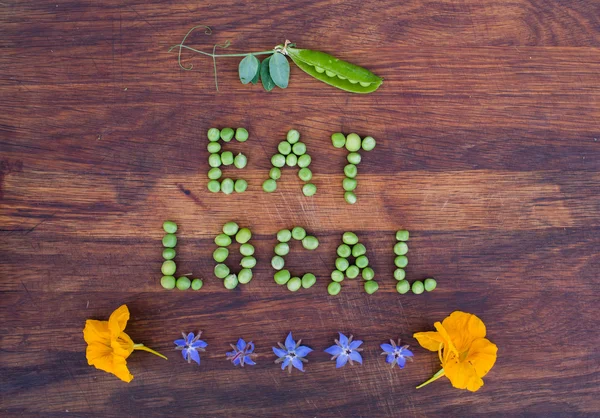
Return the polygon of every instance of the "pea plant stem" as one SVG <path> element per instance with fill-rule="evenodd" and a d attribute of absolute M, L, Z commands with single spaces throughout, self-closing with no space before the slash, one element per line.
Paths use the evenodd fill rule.
<path fill-rule="evenodd" d="M 275 50 L 271 50 L 255 52 L 246 53 L 228 54 L 215 54 L 209 53 L 195 49 L 185 45 L 180 44 L 172 46 L 169 50 L 169 52 L 178 47 L 184 48 L 197 53 L 215 58 L 224 57 L 244 57 L 250 55 L 268 55 L 272 54 L 276 52 Z"/>

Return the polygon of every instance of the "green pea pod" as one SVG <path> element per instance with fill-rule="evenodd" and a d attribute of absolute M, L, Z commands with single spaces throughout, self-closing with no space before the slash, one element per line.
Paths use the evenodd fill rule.
<path fill-rule="evenodd" d="M 287 46 L 287 53 L 297 66 L 305 72 L 317 79 L 327 84 L 349 92 L 366 94 L 375 91 L 383 83 L 383 79 L 377 76 L 370 71 L 364 68 L 336 58 L 326 53 L 318 51 L 303 49 L 298 49 Z"/>

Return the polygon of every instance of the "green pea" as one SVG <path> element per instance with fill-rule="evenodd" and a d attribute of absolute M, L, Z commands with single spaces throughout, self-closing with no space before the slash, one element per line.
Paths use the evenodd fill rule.
<path fill-rule="evenodd" d="M 281 178 L 281 172 L 280 168 L 276 167 L 272 167 L 270 170 L 269 175 L 270 178 L 274 180 L 277 180 Z"/>
<path fill-rule="evenodd" d="M 395 256 L 394 262 L 397 268 L 404 268 L 406 267 L 408 263 L 408 258 L 405 256 L 401 255 L 396 257 Z"/>
<path fill-rule="evenodd" d="M 352 152 L 348 154 L 347 159 L 348 162 L 355 165 L 359 164 L 361 161 L 361 155 L 358 153 L 356 152 Z"/>
<path fill-rule="evenodd" d="M 217 180 L 210 180 L 207 185 L 208 190 L 211 192 L 216 193 L 220 191 L 221 186 L 219 181 Z"/>
<path fill-rule="evenodd" d="M 290 291 L 294 292 L 298 291 L 301 287 L 302 283 L 300 278 L 298 277 L 292 277 L 287 283 L 287 287 Z"/>
<path fill-rule="evenodd" d="M 280 154 L 276 154 L 272 156 L 271 161 L 272 165 L 275 167 L 276 167 L 280 168 L 284 166 L 286 162 L 286 158 L 284 155 Z"/>
<path fill-rule="evenodd" d="M 347 258 L 351 255 L 351 249 L 348 245 L 344 244 L 340 244 L 342 245 L 339 245 L 336 251 L 338 256 L 340 257 Z"/>
<path fill-rule="evenodd" d="M 235 237 L 235 239 L 238 243 L 242 244 L 246 243 L 250 240 L 252 235 L 250 230 L 247 228 L 241 228 L 237 233 Z"/>
<path fill-rule="evenodd" d="M 355 204 L 357 201 L 357 197 L 354 192 L 350 191 L 346 191 L 344 194 L 344 198 L 347 203 L 350 204 Z"/>
<path fill-rule="evenodd" d="M 250 244 L 246 243 L 240 246 L 240 253 L 244 256 L 250 256 L 254 254 L 255 250 L 254 246 Z"/>
<path fill-rule="evenodd" d="M 355 133 L 351 133 L 346 137 L 346 141 L 345 146 L 348 151 L 353 152 L 360 150 L 361 146 L 361 140 L 360 136 Z"/>
<path fill-rule="evenodd" d="M 300 137 L 300 133 L 297 130 L 293 129 L 288 131 L 286 139 L 291 144 L 293 144 L 299 141 Z"/>
<path fill-rule="evenodd" d="M 373 280 L 372 280 L 364 282 L 364 284 L 365 292 L 368 294 L 372 294 L 376 292 L 379 288 L 379 286 L 377 282 Z"/>
<path fill-rule="evenodd" d="M 218 141 L 220 138 L 220 130 L 216 128 L 210 128 L 207 133 L 207 138 L 208 136 L 209 141 L 214 142 Z"/>
<path fill-rule="evenodd" d="M 370 280 L 372 280 L 374 278 L 375 274 L 373 269 L 369 267 L 367 267 L 362 270 L 362 278 L 367 281 Z"/>
<path fill-rule="evenodd" d="M 253 274 L 251 269 L 247 268 L 242 268 L 238 274 L 237 278 L 239 283 L 243 284 L 247 284 L 248 283 L 252 280 Z"/>
<path fill-rule="evenodd" d="M 215 244 L 220 247 L 226 247 L 230 245 L 231 245 L 232 241 L 231 237 L 224 233 L 217 235 L 214 240 Z"/>
<path fill-rule="evenodd" d="M 214 154 L 219 152 L 221 149 L 221 144 L 217 142 L 209 142 L 207 145 L 207 149 L 210 154 Z"/>
<path fill-rule="evenodd" d="M 309 166 L 311 163 L 312 159 L 309 154 L 304 154 L 298 157 L 298 165 L 300 168 L 304 168 Z"/>
<path fill-rule="evenodd" d="M 203 281 L 200 279 L 197 278 L 192 280 L 191 285 L 192 290 L 194 290 L 196 291 L 201 289 L 203 285 Z"/>
<path fill-rule="evenodd" d="M 307 289 L 313 286 L 316 282 L 316 278 L 314 274 L 310 273 L 305 273 L 307 274 L 304 274 L 301 280 L 301 284 L 303 288 Z"/>
<path fill-rule="evenodd" d="M 298 156 L 304 155 L 306 152 L 306 146 L 305 144 L 301 142 L 298 142 L 293 145 L 292 150 L 293 153 Z"/>
<path fill-rule="evenodd" d="M 229 290 L 231 290 L 237 287 L 238 283 L 238 279 L 236 274 L 229 274 L 224 280 L 224 287 Z"/>
<path fill-rule="evenodd" d="M 248 186 L 248 183 L 243 179 L 239 179 L 235 181 L 234 186 L 234 191 L 237 193 L 242 193 L 246 191 Z"/>
<path fill-rule="evenodd" d="M 237 128 L 235 132 L 235 139 L 240 142 L 244 142 L 248 139 L 249 135 L 247 130 L 244 128 Z"/>
<path fill-rule="evenodd" d="M 360 255 L 362 256 L 357 257 L 355 261 L 356 266 L 359 268 L 365 268 L 369 265 L 369 261 L 367 257 L 364 255 Z"/>
<path fill-rule="evenodd" d="M 396 240 L 399 241 L 408 241 L 409 239 L 409 231 L 405 230 L 400 230 L 396 232 Z"/>
<path fill-rule="evenodd" d="M 229 236 L 232 236 L 236 234 L 239 229 L 239 228 L 238 224 L 232 221 L 231 221 L 224 224 L 222 229 L 223 233 Z M 231 244 L 231 239 L 230 242 Z"/>
<path fill-rule="evenodd" d="M 437 283 L 435 279 L 431 278 L 427 278 L 424 282 L 424 286 L 425 290 L 429 292 L 434 290 L 437 286 Z"/>
<path fill-rule="evenodd" d="M 220 167 L 222 163 L 220 155 L 215 153 L 216 154 L 210 154 L 208 162 L 211 167 Z"/>
<path fill-rule="evenodd" d="M 301 227 L 294 227 L 292 230 L 291 234 L 293 239 L 298 240 L 302 240 L 307 235 L 305 229 Z"/>
<path fill-rule="evenodd" d="M 161 267 L 161 271 L 163 275 L 168 276 L 172 276 L 175 274 L 176 270 L 176 264 L 174 261 L 170 260 L 165 260 L 162 265 Z"/>
<path fill-rule="evenodd" d="M 177 236 L 171 233 L 163 236 L 162 241 L 163 246 L 167 248 L 173 248 L 176 246 L 177 242 Z"/>
<path fill-rule="evenodd" d="M 405 279 L 406 275 L 406 273 L 404 269 L 403 269 L 398 268 L 394 270 L 394 278 L 399 281 L 401 281 Z"/>
<path fill-rule="evenodd" d="M 277 232 L 277 240 L 280 242 L 289 242 L 292 237 L 292 232 L 287 229 L 283 229 Z"/>
<path fill-rule="evenodd" d="M 274 192 L 277 188 L 277 184 L 275 180 L 271 179 L 266 179 L 268 180 L 265 180 L 262 187 L 265 192 L 270 193 Z"/>
<path fill-rule="evenodd" d="M 308 168 L 304 167 L 306 168 L 301 168 L 298 173 L 298 176 L 302 181 L 307 182 L 311 180 L 312 178 L 312 171 Z"/>
<path fill-rule="evenodd" d="M 353 164 L 347 164 L 344 168 L 344 174 L 349 178 L 354 178 L 356 177 L 358 173 L 357 166 Z"/>
<path fill-rule="evenodd" d="M 221 263 L 227 259 L 229 254 L 229 250 L 228 249 L 223 247 L 218 247 L 213 253 L 213 258 L 217 263 Z"/>
<path fill-rule="evenodd" d="M 176 254 L 175 250 L 172 248 L 165 248 L 162 253 L 162 257 L 166 260 L 170 260 L 174 258 Z"/>
<path fill-rule="evenodd" d="M 280 256 L 284 256 L 288 254 L 290 249 L 288 243 L 284 242 L 281 242 L 277 244 L 274 249 L 275 254 L 279 255 Z"/>
<path fill-rule="evenodd" d="M 223 128 L 220 133 L 220 137 L 223 141 L 228 142 L 234 137 L 234 133 L 233 129 L 229 128 Z"/>
<path fill-rule="evenodd" d="M 225 194 L 229 195 L 229 194 L 233 193 L 234 189 L 234 182 L 231 178 L 226 178 L 222 180 L 221 185 L 221 191 Z"/>
<path fill-rule="evenodd" d="M 374 149 L 376 145 L 376 142 L 374 138 L 370 136 L 368 136 L 362 139 L 362 149 L 366 151 L 370 151 Z"/>
<path fill-rule="evenodd" d="M 345 272 L 347 278 L 348 277 L 350 279 L 354 279 L 358 276 L 360 272 L 359 267 L 356 266 L 356 265 L 352 265 L 348 267 Z"/>
<path fill-rule="evenodd" d="M 278 255 L 276 255 L 272 258 L 271 263 L 272 267 L 276 270 L 281 270 L 285 266 L 285 262 L 284 258 Z"/>
<path fill-rule="evenodd" d="M 286 158 L 286 165 L 292 167 L 297 165 L 297 156 L 294 154 L 288 154 Z"/>
<path fill-rule="evenodd" d="M 226 151 L 221 153 L 221 161 L 223 165 L 228 166 L 228 165 L 232 165 L 234 161 L 234 157 L 232 152 L 230 151 Z"/>
<path fill-rule="evenodd" d="M 303 194 L 308 197 L 312 196 L 317 193 L 317 188 L 314 184 L 310 183 L 308 183 L 304 185 L 302 189 Z"/>
<path fill-rule="evenodd" d="M 331 137 L 332 143 L 335 148 L 342 148 L 344 147 L 346 142 L 346 138 L 344 134 L 337 132 L 339 133 L 333 133 Z"/>
<path fill-rule="evenodd" d="M 327 290 L 328 290 L 329 295 L 335 296 L 335 295 L 339 294 L 341 290 L 341 286 L 340 283 L 336 282 L 331 282 L 328 286 Z"/>
<path fill-rule="evenodd" d="M 162 277 L 160 282 L 162 287 L 166 289 L 174 289 L 174 288 L 176 284 L 176 280 L 174 276 L 170 275 Z"/>
<path fill-rule="evenodd" d="M 283 155 L 287 155 L 291 153 L 292 151 L 292 147 L 290 143 L 286 141 L 283 141 L 278 144 L 278 152 Z"/>
<path fill-rule="evenodd" d="M 229 267 L 224 264 L 217 264 L 214 268 L 214 274 L 217 278 L 224 279 L 230 272 L 230 271 Z"/>
<path fill-rule="evenodd" d="M 344 280 L 345 276 L 343 272 L 338 270 L 334 270 L 331 274 L 331 279 L 335 282 L 341 282 Z"/>
<path fill-rule="evenodd" d="M 233 163 L 236 168 L 241 169 L 245 168 L 247 165 L 247 157 L 242 153 L 237 153 L 239 154 L 235 156 Z"/>
<path fill-rule="evenodd" d="M 352 232 L 344 232 L 342 239 L 343 243 L 347 244 L 352 246 L 358 243 L 358 238 L 356 234 Z"/>
<path fill-rule="evenodd" d="M 274 274 L 274 279 L 277 284 L 282 285 L 286 284 L 292 276 L 288 270 L 280 270 Z"/>
<path fill-rule="evenodd" d="M 171 234 L 175 234 L 177 231 L 178 227 L 176 223 L 172 221 L 164 221 L 163 224 L 163 229 L 166 233 Z"/>
<path fill-rule="evenodd" d="M 313 236 L 307 235 L 304 239 L 303 237 L 302 243 L 303 247 L 308 250 L 314 250 L 318 247 L 319 243 L 319 242 L 317 238 Z"/>
<path fill-rule="evenodd" d="M 184 276 L 180 277 L 179 277 L 176 282 L 176 287 L 180 290 L 188 290 L 190 287 L 191 286 L 191 282 L 189 278 Z"/>
<path fill-rule="evenodd" d="M 422 282 L 418 280 L 412 283 L 412 292 L 415 294 L 422 294 L 424 291 L 424 286 Z"/>
<path fill-rule="evenodd" d="M 240 262 L 240 265 L 244 268 L 250 269 L 255 267 L 257 263 L 257 261 L 255 257 L 251 256 L 246 256 L 242 258 Z"/>
<path fill-rule="evenodd" d="M 345 258 L 341 257 L 337 257 L 335 263 L 336 269 L 343 272 L 346 271 L 349 266 L 349 261 Z"/>
<path fill-rule="evenodd" d="M 222 172 L 220 168 L 216 167 L 214 167 L 210 169 L 208 173 L 208 178 L 212 180 L 216 180 L 220 178 L 222 176 Z"/>
<path fill-rule="evenodd" d="M 397 292 L 400 294 L 406 294 L 410 289 L 410 285 L 408 281 L 406 280 L 401 280 L 397 283 L 396 288 Z"/>
<path fill-rule="evenodd" d="M 408 245 L 404 242 L 398 242 L 398 243 L 394 245 L 393 250 L 396 255 L 403 255 L 407 254 L 408 250 Z"/>

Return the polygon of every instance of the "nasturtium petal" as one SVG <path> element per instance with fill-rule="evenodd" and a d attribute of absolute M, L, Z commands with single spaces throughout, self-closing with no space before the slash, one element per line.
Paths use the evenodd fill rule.
<path fill-rule="evenodd" d="M 275 53 L 270 57 L 269 64 L 269 73 L 273 81 L 278 87 L 283 88 L 287 88 L 289 80 L 290 67 L 287 58 L 283 54 L 279 53 Z"/>
<path fill-rule="evenodd" d="M 269 63 L 271 58 L 270 56 L 262 61 L 260 68 L 260 76 L 261 82 L 263 86 L 266 91 L 270 91 L 276 86 L 272 79 L 269 72 Z"/>
<path fill-rule="evenodd" d="M 498 347 L 485 338 L 474 340 L 470 348 L 466 361 L 471 363 L 479 377 L 484 377 L 496 363 Z"/>
<path fill-rule="evenodd" d="M 452 342 L 458 351 L 462 352 L 467 350 L 473 341 L 479 338 L 484 338 L 486 335 L 486 328 L 484 323 L 476 316 L 472 314 L 459 311 L 456 311 L 442 321 L 442 325 L 447 332 Z"/>
<path fill-rule="evenodd" d="M 439 351 L 440 346 L 443 342 L 443 340 L 438 332 L 434 331 L 429 331 L 427 332 L 423 332 L 415 333 L 413 336 L 419 343 L 422 347 L 430 351 Z"/>
<path fill-rule="evenodd" d="M 478 376 L 474 367 L 468 362 L 448 362 L 444 367 L 446 377 L 451 381 L 453 387 L 460 389 L 466 389 L 473 392 L 478 390 L 484 384 L 482 379 Z"/>
<path fill-rule="evenodd" d="M 107 321 L 89 320 L 89 318 L 86 322 L 83 332 L 85 342 L 89 344 L 93 342 L 104 341 L 107 346 L 110 341 L 110 334 Z"/>
<path fill-rule="evenodd" d="M 120 334 L 125 328 L 129 319 L 130 315 L 127 305 L 122 305 L 113 312 L 110 316 L 108 322 L 108 326 L 110 333 L 112 339 L 117 338 Z"/>
<path fill-rule="evenodd" d="M 243 84 L 247 84 L 251 82 L 254 78 L 259 69 L 260 61 L 253 55 L 248 55 L 240 61 L 238 69 L 239 73 L 240 80 Z"/>
<path fill-rule="evenodd" d="M 110 346 L 113 350 L 115 355 L 124 357 L 128 357 L 132 352 L 134 348 L 134 344 L 130 337 L 123 331 L 118 338 L 111 340 Z"/>

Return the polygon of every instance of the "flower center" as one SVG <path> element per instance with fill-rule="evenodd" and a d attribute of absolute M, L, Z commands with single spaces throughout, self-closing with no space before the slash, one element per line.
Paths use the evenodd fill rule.
<path fill-rule="evenodd" d="M 350 355 L 352 351 L 352 350 L 348 348 L 344 350 L 344 352 L 346 355 Z"/>

